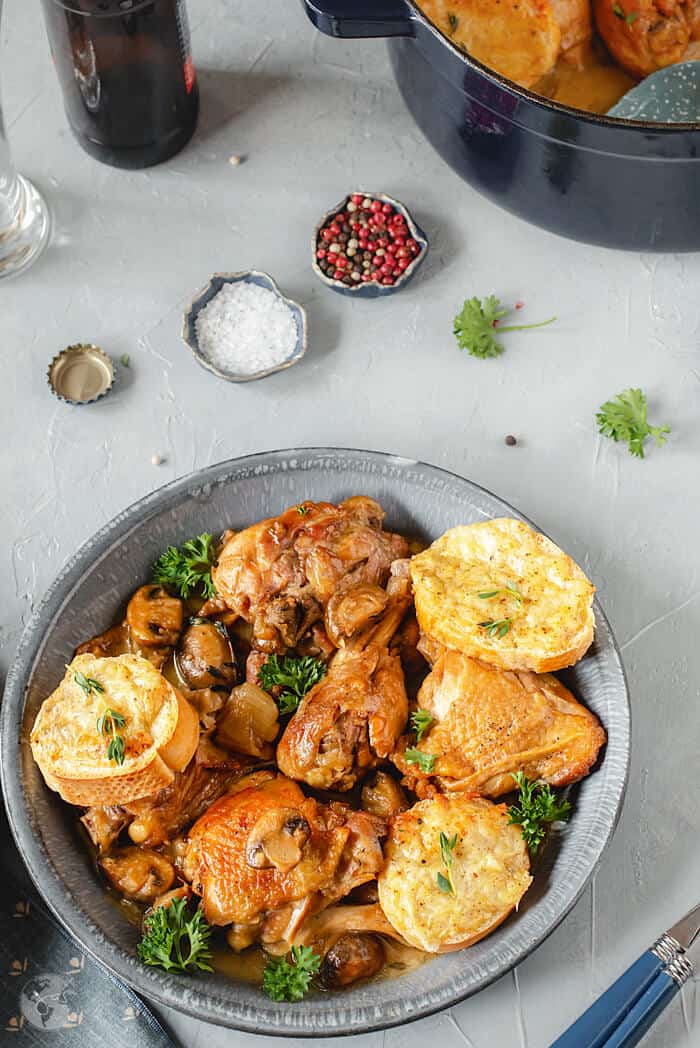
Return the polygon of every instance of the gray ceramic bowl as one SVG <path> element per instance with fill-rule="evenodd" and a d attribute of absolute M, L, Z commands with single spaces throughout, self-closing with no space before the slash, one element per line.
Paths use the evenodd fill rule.
<path fill-rule="evenodd" d="M 575 810 L 571 822 L 544 851 L 532 887 L 519 911 L 487 938 L 465 951 L 439 956 L 406 975 L 340 992 L 317 993 L 294 1005 L 272 1003 L 257 987 L 236 983 L 219 973 L 178 976 L 139 964 L 136 955 L 137 932 L 108 899 L 76 830 L 76 814 L 48 789 L 32 759 L 27 739 L 40 702 L 57 685 L 77 643 L 110 625 L 129 593 L 147 578 L 152 561 L 170 543 L 178 543 L 205 529 L 215 533 L 229 527 L 236 529 L 305 499 L 336 500 L 361 492 L 376 497 L 386 509 L 390 527 L 431 539 L 454 525 L 518 512 L 480 487 L 437 468 L 380 453 L 327 449 L 306 449 L 264 453 L 217 465 L 169 484 L 123 512 L 95 536 L 68 563 L 38 607 L 24 633 L 8 678 L 0 716 L 2 783 L 13 833 L 32 878 L 53 912 L 90 954 L 149 999 L 211 1022 L 256 1033 L 311 1037 L 364 1032 L 401 1024 L 449 1006 L 488 985 L 533 951 L 568 913 L 590 879 L 613 832 L 623 800 L 628 769 L 630 729 L 628 700 L 622 664 L 609 624 L 596 603 L 596 642 L 584 659 L 563 677 L 579 696 L 600 717 L 609 737 L 599 768 L 572 792 Z"/>
<path fill-rule="evenodd" d="M 183 316 L 182 338 L 191 350 L 199 364 L 218 377 L 234 383 L 240 383 L 258 380 L 283 370 L 297 363 L 304 357 L 307 347 L 307 331 L 306 312 L 302 306 L 282 294 L 277 284 L 267 273 L 252 270 L 233 273 L 217 273 L 212 276 L 208 284 L 197 293 Z M 226 284 L 240 282 L 255 284 L 273 292 L 293 313 L 297 331 L 297 339 L 292 354 L 281 363 L 270 368 L 249 374 L 245 374 L 224 370 L 217 366 L 200 350 L 196 328 L 196 321 L 200 312 Z"/>
<path fill-rule="evenodd" d="M 373 298 L 387 297 L 405 288 L 413 278 L 428 254 L 429 242 L 426 234 L 414 220 L 410 212 L 402 203 L 387 195 L 367 192 L 360 190 L 355 190 L 347 194 L 339 204 L 325 214 L 315 228 L 312 244 L 312 269 L 324 285 L 339 293 L 350 297 Z M 377 281 L 347 285 L 341 281 L 328 276 L 319 266 L 316 254 L 319 244 L 320 232 L 337 213 L 345 210 L 351 197 L 356 194 L 389 204 L 404 217 L 411 236 L 420 245 L 421 250 L 397 279 L 393 285 L 384 285 Z"/>

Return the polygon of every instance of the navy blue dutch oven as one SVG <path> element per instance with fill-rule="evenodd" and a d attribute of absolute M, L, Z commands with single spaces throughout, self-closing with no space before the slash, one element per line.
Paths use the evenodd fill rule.
<path fill-rule="evenodd" d="M 462 52 L 435 28 L 410 0 L 303 0 L 308 16 L 320 31 L 335 37 L 388 37 L 391 63 L 402 96 L 422 132 L 459 175 L 495 203 L 533 224 L 570 238 L 603 246 L 646 251 L 690 251 L 700 249 L 700 124 L 663 124 L 610 118 L 563 106 L 520 88 Z"/>

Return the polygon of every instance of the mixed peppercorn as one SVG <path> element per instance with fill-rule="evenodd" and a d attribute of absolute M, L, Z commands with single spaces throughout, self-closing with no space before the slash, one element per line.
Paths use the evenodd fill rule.
<path fill-rule="evenodd" d="M 405 216 L 391 204 L 359 194 L 352 194 L 343 209 L 332 216 L 319 233 L 316 248 L 317 264 L 326 277 L 350 286 L 373 282 L 388 286 L 393 286 L 422 250 L 422 246 L 412 237 Z"/>

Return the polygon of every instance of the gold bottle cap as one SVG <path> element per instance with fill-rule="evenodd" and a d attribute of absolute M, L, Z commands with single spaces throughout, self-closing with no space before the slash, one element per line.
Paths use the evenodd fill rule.
<path fill-rule="evenodd" d="M 90 344 L 77 344 L 68 347 L 55 356 L 49 366 L 47 376 L 52 391 L 61 399 L 72 404 L 83 404 L 92 403 L 107 393 L 111 389 L 114 379 L 114 368 L 112 360 L 97 346 Z"/>

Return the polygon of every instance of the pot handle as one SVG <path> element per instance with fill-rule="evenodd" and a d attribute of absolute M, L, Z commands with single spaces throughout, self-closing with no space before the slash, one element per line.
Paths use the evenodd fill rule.
<path fill-rule="evenodd" d="M 413 35 L 411 10 L 406 0 L 302 0 L 308 16 L 317 29 L 329 36 L 347 38 L 358 38 L 404 36 Z"/>

